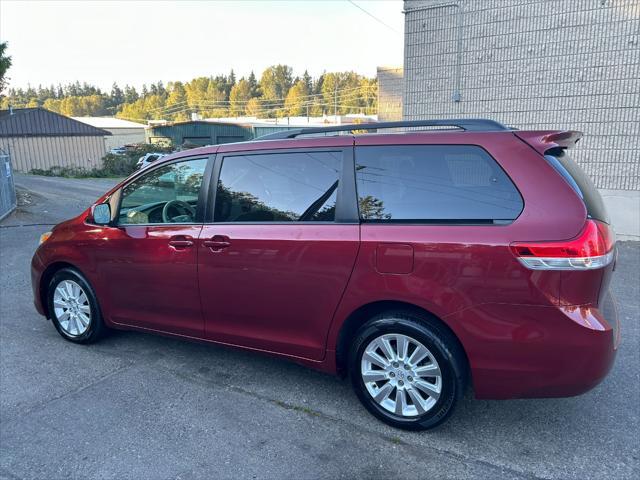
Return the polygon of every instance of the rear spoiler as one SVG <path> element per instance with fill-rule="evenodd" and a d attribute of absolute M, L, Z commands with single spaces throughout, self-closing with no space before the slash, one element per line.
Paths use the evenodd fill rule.
<path fill-rule="evenodd" d="M 581 131 L 513 131 L 515 135 L 528 144 L 541 154 L 544 155 L 548 150 L 556 148 L 572 148 L 584 136 Z"/>

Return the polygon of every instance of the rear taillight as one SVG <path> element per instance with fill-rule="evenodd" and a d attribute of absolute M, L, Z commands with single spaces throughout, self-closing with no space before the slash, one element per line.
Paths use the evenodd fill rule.
<path fill-rule="evenodd" d="M 601 268 L 609 264 L 614 259 L 615 236 L 612 230 L 607 224 L 593 220 L 587 220 L 584 229 L 576 238 L 565 241 L 541 242 L 515 242 L 511 244 L 511 250 L 521 263 L 529 269 L 540 270 L 584 270 Z"/>

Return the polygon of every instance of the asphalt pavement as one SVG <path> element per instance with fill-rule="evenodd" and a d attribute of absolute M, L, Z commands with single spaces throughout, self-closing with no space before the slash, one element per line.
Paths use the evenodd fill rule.
<path fill-rule="evenodd" d="M 114 180 L 78 180 L 16 175 L 22 206 L 0 224 L 0 479 L 45 478 L 189 479 L 194 478 L 572 478 L 639 478 L 640 347 L 638 322 L 640 315 L 640 242 L 620 242 L 618 267 L 612 287 L 618 301 L 623 338 L 613 370 L 601 385 L 583 396 L 562 399 L 482 401 L 466 398 L 449 422 L 434 431 L 415 433 L 399 431 L 380 423 L 361 407 L 347 381 L 315 372 L 285 361 L 251 353 L 134 332 L 115 332 L 97 344 L 82 347 L 62 340 L 51 324 L 33 310 L 28 266 L 39 237 L 50 225 L 79 213 L 113 184 Z"/>

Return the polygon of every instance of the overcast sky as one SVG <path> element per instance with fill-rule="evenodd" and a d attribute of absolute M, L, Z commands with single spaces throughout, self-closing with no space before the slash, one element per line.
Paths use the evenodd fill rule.
<path fill-rule="evenodd" d="M 377 65 L 402 65 L 403 47 L 403 5 L 401 0 L 312 0 L 274 1 L 268 0 L 137 2 L 96 1 L 70 2 L 53 1 L 37 2 L 0 0 L 0 40 L 9 42 L 8 50 L 14 64 L 9 71 L 10 87 L 22 87 L 84 81 L 109 90 L 114 81 L 139 87 L 143 84 L 157 81 L 188 80 L 194 77 L 228 73 L 232 67 L 239 77 L 254 71 L 258 77 L 266 66 L 282 63 L 292 66 L 296 75 L 307 69 L 314 77 L 325 71 L 350 70 L 373 77 Z M 356 7 L 353 2 L 375 16 L 377 20 Z"/>

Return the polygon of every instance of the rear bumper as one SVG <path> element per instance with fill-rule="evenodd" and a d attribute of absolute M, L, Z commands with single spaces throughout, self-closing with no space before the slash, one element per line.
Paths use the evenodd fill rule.
<path fill-rule="evenodd" d="M 477 398 L 494 399 L 576 396 L 592 389 L 604 379 L 613 366 L 620 337 L 617 313 L 613 299 L 609 296 L 602 304 L 600 309 L 586 306 L 558 307 L 490 304 L 465 311 L 456 318 L 456 331 L 465 347 L 470 363 L 474 390 Z"/>

